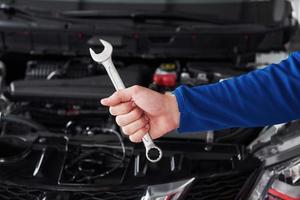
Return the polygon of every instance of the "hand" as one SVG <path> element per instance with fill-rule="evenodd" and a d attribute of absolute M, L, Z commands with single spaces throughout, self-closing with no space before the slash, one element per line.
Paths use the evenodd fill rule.
<path fill-rule="evenodd" d="M 121 127 L 124 134 L 129 135 L 129 139 L 133 142 L 141 142 L 144 135 L 148 132 L 153 139 L 159 138 L 170 131 L 177 128 L 179 124 L 179 113 L 177 101 L 175 96 L 167 94 L 161 94 L 147 88 L 139 86 L 132 86 L 132 87 L 121 90 L 114 93 L 114 94 L 107 98 L 102 99 L 101 102 L 104 106 L 110 106 L 110 113 L 116 117 L 117 124 Z"/>

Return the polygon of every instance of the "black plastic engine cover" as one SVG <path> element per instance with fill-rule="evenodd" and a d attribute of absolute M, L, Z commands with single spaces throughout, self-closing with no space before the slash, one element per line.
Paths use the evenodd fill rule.
<path fill-rule="evenodd" d="M 66 103 L 70 104 L 81 105 L 98 106 L 100 98 L 106 97 L 112 94 L 115 90 L 110 80 L 107 75 L 101 75 L 92 77 L 76 79 L 67 79 L 45 80 L 23 80 L 12 82 L 10 86 L 5 93 L 8 98 L 13 101 L 18 102 L 28 102 L 51 103 Z M 125 86 L 131 86 L 135 84 L 141 84 L 142 80 L 141 76 L 139 71 L 130 70 L 130 73 L 123 71 L 119 74 L 124 80 Z"/>

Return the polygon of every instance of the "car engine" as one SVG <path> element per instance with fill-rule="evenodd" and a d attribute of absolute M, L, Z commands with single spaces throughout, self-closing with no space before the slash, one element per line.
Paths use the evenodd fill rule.
<path fill-rule="evenodd" d="M 6 86 L 2 84 L 3 92 L 1 100 L 2 115 L 0 163 L 1 172 L 0 177 L 4 184 L 0 186 L 0 196 L 6 199 L 67 199 L 138 199 L 145 193 L 146 185 L 152 185 L 161 184 L 162 177 L 167 177 L 170 182 L 190 177 L 201 175 L 189 193 L 189 199 L 212 199 L 215 195 L 230 199 L 236 196 L 239 191 L 233 186 L 242 184 L 259 164 L 259 160 L 247 156 L 242 144 L 247 144 L 262 128 L 244 129 L 239 128 L 208 133 L 180 135 L 174 132 L 156 142 L 162 147 L 165 154 L 161 162 L 154 164 L 147 162 L 142 144 L 133 144 L 124 136 L 109 114 L 108 110 L 100 105 L 99 100 L 113 93 L 114 89 L 106 73 L 101 66 L 95 64 L 87 58 L 56 61 L 32 60 L 25 61 L 24 78 L 13 80 Z M 183 65 L 180 61 L 168 62 L 149 62 L 155 67 L 147 66 L 149 63 L 130 63 L 120 60 L 115 63 L 127 87 L 137 84 L 163 92 L 170 91 L 180 84 L 186 84 L 192 86 L 211 83 L 250 71 L 241 69 L 214 69 L 208 64 L 190 62 Z M 3 66 L 2 71 L 2 82 L 8 81 L 7 71 Z M 98 188 L 106 188 L 102 193 Z M 202 188 L 212 188 L 207 191 Z M 216 189 L 221 193 L 215 194 Z"/>
<path fill-rule="evenodd" d="M 21 200 L 173 200 L 181 199 L 196 200 L 221 200 L 246 199 L 261 171 L 262 161 L 249 152 L 246 147 L 261 134 L 263 127 L 243 128 L 236 127 L 224 130 L 181 134 L 174 131 L 154 141 L 163 150 L 163 156 L 159 163 L 151 163 L 147 161 L 143 144 L 134 144 L 124 135 L 107 109 L 100 104 L 100 99 L 111 95 L 115 90 L 103 67 L 97 64 L 89 58 L 88 47 L 99 48 L 99 38 L 109 41 L 114 47 L 113 60 L 126 86 L 141 85 L 162 93 L 173 90 L 178 86 L 184 84 L 192 87 L 214 83 L 247 73 L 269 63 L 256 63 L 256 54 L 274 51 L 286 51 L 286 45 L 296 28 L 296 24 L 291 17 L 292 10 L 289 2 L 249 1 L 243 2 L 241 6 L 251 8 L 248 13 L 239 12 L 236 16 L 244 16 L 244 21 L 214 19 L 184 18 L 160 16 L 131 14 L 127 15 L 105 12 L 108 16 L 100 19 L 94 16 L 87 10 L 88 17 L 82 15 L 81 10 L 75 10 L 71 1 L 54 1 L 45 8 L 41 5 L 47 1 L 27 1 L 40 8 L 36 10 L 22 7 L 22 2 L 17 0 L 15 4 L 1 4 L 0 9 L 0 132 L 0 199 Z M 212 3 L 215 9 L 210 9 L 225 16 L 230 14 L 226 8 L 235 8 L 235 4 Z M 273 19 L 272 9 L 283 13 L 280 19 Z M 206 7 L 198 4 L 196 10 L 205 11 Z M 186 7 L 192 9 L 192 3 Z M 67 9 L 57 14 L 63 8 Z M 103 6 L 117 6 L 108 4 Z M 212 8 L 208 2 L 207 7 Z"/>

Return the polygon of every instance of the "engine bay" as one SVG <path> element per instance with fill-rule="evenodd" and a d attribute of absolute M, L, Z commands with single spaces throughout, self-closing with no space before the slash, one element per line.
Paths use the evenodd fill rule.
<path fill-rule="evenodd" d="M 126 86 L 140 85 L 162 93 L 173 91 L 178 86 L 183 84 L 191 87 L 211 84 L 244 74 L 271 63 L 257 63 L 256 54 L 277 51 L 286 51 L 286 47 L 296 29 L 297 23 L 291 16 L 292 9 L 289 1 L 252 1 L 225 3 L 212 3 L 200 4 L 175 5 L 174 9 L 188 8 L 196 12 L 212 11 L 206 15 L 192 15 L 187 18 L 173 13 L 142 13 L 130 12 L 135 6 L 144 8 L 145 4 L 129 4 L 124 6 L 124 10 L 116 12 L 106 12 L 115 9 L 116 4 L 87 2 L 86 7 L 70 1 L 57 1 L 53 2 L 28 0 L 34 8 L 29 8 L 20 1 L 0 5 L 0 86 L 1 90 L 0 107 L 0 199 L 27 200 L 141 200 L 153 200 L 146 196 L 158 188 L 171 188 L 179 182 L 185 182 L 185 199 L 194 200 L 205 200 L 216 199 L 231 200 L 246 199 L 257 178 L 261 172 L 262 162 L 245 148 L 260 135 L 264 127 L 242 128 L 237 127 L 224 130 L 190 133 L 177 133 L 176 130 L 154 141 L 164 152 L 161 161 L 157 163 L 151 163 L 147 161 L 143 144 L 130 142 L 117 125 L 107 109 L 100 104 L 100 99 L 111 95 L 115 90 L 103 67 L 97 64 L 89 58 L 88 47 L 95 49 L 99 47 L 99 38 L 109 41 L 114 47 L 113 60 Z M 164 6 L 152 4 L 148 5 L 160 11 Z M 223 17 L 215 18 L 210 14 L 217 14 Z M 89 7 L 100 10 L 88 10 Z"/>
<path fill-rule="evenodd" d="M 257 136 L 261 128 L 254 128 L 248 129 L 240 128 L 197 134 L 181 134 L 173 132 L 155 142 L 163 148 L 164 155 L 161 161 L 155 164 L 148 162 L 145 157 L 145 151 L 142 144 L 133 144 L 123 134 L 109 114 L 108 109 L 101 106 L 99 100 L 113 93 L 114 89 L 103 68 L 94 64 L 88 58 L 76 59 L 56 61 L 36 60 L 25 61 L 22 79 L 9 80 L 5 74 L 11 71 L 2 70 L 3 90 L 1 105 L 2 111 L 1 122 L 2 137 L 0 138 L 1 148 L 0 155 L 1 181 L 9 186 L 14 185 L 25 187 L 29 185 L 49 195 L 45 190 L 64 190 L 65 192 L 50 194 L 58 198 L 76 191 L 71 199 L 76 199 L 81 190 L 97 196 L 93 191 L 108 187 L 113 191 L 116 185 L 121 188 L 127 189 L 131 186 L 136 190 L 143 190 L 145 185 L 160 184 L 164 178 L 170 182 L 193 176 L 206 178 L 211 176 L 215 176 L 226 179 L 234 174 L 244 174 L 232 184 L 242 182 L 258 167 L 260 162 L 255 158 L 249 156 L 244 147 Z M 115 63 L 127 87 L 137 84 L 162 92 L 171 91 L 180 84 L 186 84 L 190 86 L 212 83 L 244 73 L 252 69 L 230 69 L 220 66 L 214 68 L 211 63 L 156 61 L 148 62 L 120 60 Z M 230 190 L 233 196 L 237 194 L 237 189 Z M 223 190 L 229 190 L 226 185 Z"/>

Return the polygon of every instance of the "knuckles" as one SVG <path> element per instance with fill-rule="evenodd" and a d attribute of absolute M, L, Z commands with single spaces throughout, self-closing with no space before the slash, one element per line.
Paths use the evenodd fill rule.
<path fill-rule="evenodd" d="M 144 128 L 147 123 L 146 119 L 143 117 L 140 118 L 132 123 L 127 125 L 128 126 L 124 126 L 120 125 L 122 128 L 122 131 L 127 135 L 131 135 L 135 133 L 135 132 L 139 132 L 140 131 L 145 132 Z M 118 126 L 120 122 L 120 119 L 116 119 Z"/>
<path fill-rule="evenodd" d="M 133 85 L 131 88 L 131 89 L 135 95 L 137 93 L 141 90 L 141 86 L 137 85 Z"/>
<path fill-rule="evenodd" d="M 141 109 L 136 108 L 132 111 L 133 113 L 132 112 L 133 118 L 137 119 L 138 118 L 142 115 L 142 113 Z"/>

